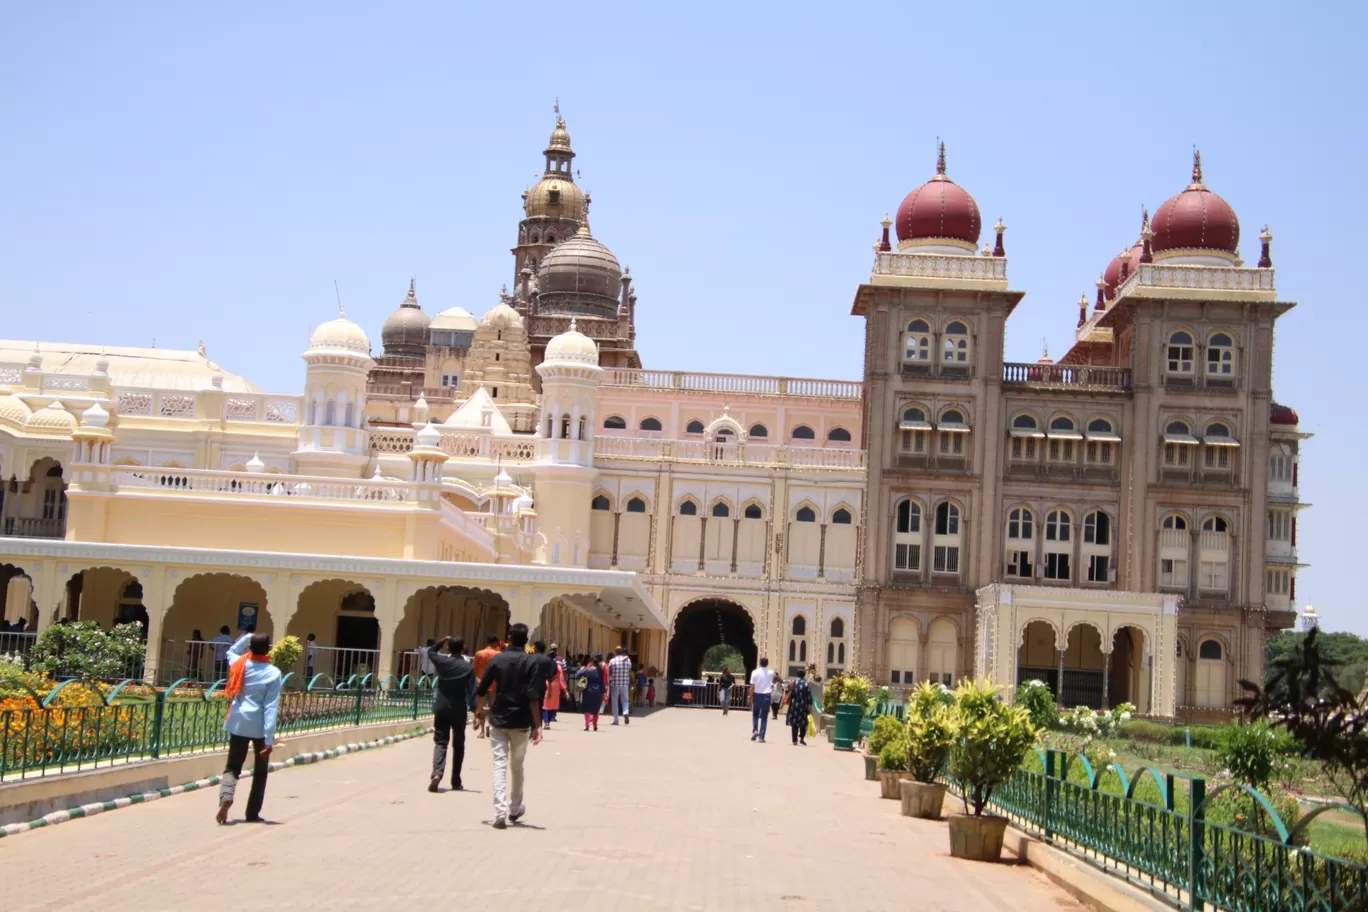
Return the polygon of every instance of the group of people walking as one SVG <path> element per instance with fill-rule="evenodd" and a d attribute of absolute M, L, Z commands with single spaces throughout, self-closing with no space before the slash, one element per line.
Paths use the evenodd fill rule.
<path fill-rule="evenodd" d="M 786 708 L 785 722 L 789 725 L 793 746 L 805 746 L 812 704 L 812 693 L 803 670 L 799 669 L 786 685 L 769 666 L 768 658 L 762 657 L 750 677 L 752 700 L 752 741 L 765 742 L 771 711 L 776 722 L 780 712 Z M 724 694 L 730 688 L 724 685 Z"/>

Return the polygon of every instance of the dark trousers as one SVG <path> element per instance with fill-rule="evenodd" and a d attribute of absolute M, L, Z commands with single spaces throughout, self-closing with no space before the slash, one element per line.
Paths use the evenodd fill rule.
<path fill-rule="evenodd" d="M 805 715 L 801 720 L 797 720 L 791 723 L 792 739 L 794 744 L 805 740 L 807 727 L 807 718 Z"/>
<path fill-rule="evenodd" d="M 467 715 L 463 712 L 439 711 L 434 716 L 434 742 L 433 765 L 431 777 L 434 782 L 443 779 L 449 744 L 453 755 L 451 784 L 454 789 L 462 786 L 461 775 L 465 750 L 465 727 L 467 723 Z"/>
<path fill-rule="evenodd" d="M 261 753 L 266 746 L 263 739 L 234 735 L 230 735 L 226 767 L 221 780 L 220 802 L 233 803 L 237 781 L 241 776 L 249 745 L 253 748 L 254 763 L 252 781 L 245 815 L 248 820 L 259 818 L 263 803 L 269 769 L 269 758 Z"/>

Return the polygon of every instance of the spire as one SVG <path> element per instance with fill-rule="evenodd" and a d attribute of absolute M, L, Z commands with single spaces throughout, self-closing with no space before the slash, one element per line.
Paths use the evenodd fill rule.
<path fill-rule="evenodd" d="M 571 332 L 578 332 L 577 327 L 577 322 L 576 317 L 572 316 L 568 331 Z"/>
<path fill-rule="evenodd" d="M 1131 258 L 1130 249 L 1124 249 L 1120 255 L 1120 272 L 1118 282 L 1118 286 L 1126 281 L 1130 274 L 1130 262 Z"/>
<path fill-rule="evenodd" d="M 886 252 L 891 251 L 890 232 L 892 221 L 886 213 L 881 222 L 882 232 L 880 241 L 877 246 L 877 249 L 882 252 Z"/>
<path fill-rule="evenodd" d="M 1105 307 L 1105 292 L 1106 284 L 1105 277 L 1101 274 L 1096 283 L 1097 291 L 1095 307 L 1095 312 L 1100 313 L 1104 311 Z"/>
<path fill-rule="evenodd" d="M 1272 236 L 1268 226 L 1266 224 L 1259 236 L 1261 244 L 1261 255 L 1257 265 L 1260 268 L 1272 268 L 1272 264 L 1270 251 Z"/>
<path fill-rule="evenodd" d="M 1140 260 L 1141 264 L 1153 263 L 1152 248 L 1152 241 L 1154 233 L 1150 226 L 1149 214 L 1146 207 L 1142 207 L 1142 229 L 1141 233 L 1142 245 L 1142 252 Z"/>
<path fill-rule="evenodd" d="M 417 307 L 419 306 L 416 300 L 415 277 L 411 277 L 407 295 L 401 306 L 406 307 Z"/>
<path fill-rule="evenodd" d="M 1193 153 L 1192 182 L 1188 189 L 1204 189 L 1200 150 L 1194 144 Z"/>
<path fill-rule="evenodd" d="M 1005 257 L 1005 251 L 1004 247 L 1003 236 L 1007 227 L 1000 216 L 994 228 L 996 235 L 996 240 L 992 255 L 995 257 Z"/>
<path fill-rule="evenodd" d="M 1082 327 L 1087 321 L 1087 307 L 1088 303 L 1086 294 L 1082 294 L 1078 302 L 1079 310 L 1079 314 L 1077 326 Z"/>
<path fill-rule="evenodd" d="M 938 153 L 936 175 L 931 179 L 936 180 L 948 180 L 947 171 L 945 143 L 938 138 Z"/>

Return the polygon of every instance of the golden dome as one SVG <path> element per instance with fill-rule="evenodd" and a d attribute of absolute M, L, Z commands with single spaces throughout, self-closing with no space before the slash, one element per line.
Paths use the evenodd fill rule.
<path fill-rule="evenodd" d="M 558 151 L 567 152 L 571 151 L 570 133 L 569 135 L 564 119 L 558 116 L 556 125 L 550 137 L 548 145 L 547 152 Z"/>
<path fill-rule="evenodd" d="M 583 225 L 585 218 L 585 193 L 565 175 L 547 174 L 525 193 L 525 213 L 528 218 L 539 217 L 568 219 Z"/>

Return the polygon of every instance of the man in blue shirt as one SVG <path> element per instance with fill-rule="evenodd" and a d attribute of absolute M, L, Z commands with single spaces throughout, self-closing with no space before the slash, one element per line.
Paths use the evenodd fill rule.
<path fill-rule="evenodd" d="M 270 661 L 271 638 L 268 634 L 250 633 L 241 637 L 228 651 L 229 672 L 225 693 L 231 701 L 224 728 L 230 735 L 227 763 L 221 782 L 220 804 L 216 819 L 219 824 L 226 823 L 228 812 L 234 800 L 237 781 L 241 774 L 249 744 L 254 748 L 253 778 L 245 818 L 248 823 L 261 822 L 260 812 L 263 804 L 270 758 L 274 742 L 283 674 Z"/>

